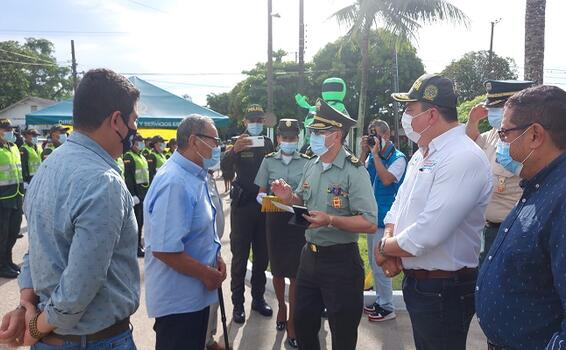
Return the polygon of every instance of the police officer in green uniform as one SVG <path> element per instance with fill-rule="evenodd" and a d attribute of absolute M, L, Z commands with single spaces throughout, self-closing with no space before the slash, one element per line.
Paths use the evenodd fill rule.
<path fill-rule="evenodd" d="M 140 134 L 136 134 L 132 142 L 132 146 L 130 150 L 124 154 L 123 158 L 124 164 L 124 178 L 127 187 L 134 200 L 134 211 L 138 227 L 138 248 L 137 253 L 138 257 L 144 257 L 145 254 L 142 242 L 143 216 L 143 201 L 148 190 L 150 181 L 148 161 L 146 159 L 142 154 L 143 149 L 145 148 L 144 139 Z"/>
<path fill-rule="evenodd" d="M 67 140 L 67 134 L 70 129 L 59 124 L 51 127 L 49 133 L 48 143 L 45 146 L 41 157 L 43 161 L 58 147 L 62 144 Z"/>
<path fill-rule="evenodd" d="M 15 265 L 12 258 L 12 249 L 16 242 L 19 233 L 22 220 L 23 186 L 23 181 L 19 149 L 15 144 L 16 140 L 10 119 L 0 119 L 0 277 L 5 278 L 16 278 L 19 273 L 19 266 Z"/>
<path fill-rule="evenodd" d="M 120 174 L 122 178 L 123 180 L 124 178 L 124 174 L 125 168 L 123 158 L 123 156 L 119 156 L 115 161 L 118 166 L 120 170 Z"/>
<path fill-rule="evenodd" d="M 318 335 L 320 328 L 322 310 L 326 307 L 332 335 L 332 347 L 336 350 L 352 350 L 356 348 L 357 338 L 357 330 L 361 317 L 363 305 L 364 270 L 357 243 L 359 233 L 373 234 L 376 230 L 377 208 L 369 176 L 363 164 L 345 149 L 342 142 L 355 121 L 331 107 L 319 98 L 313 123 L 309 126 L 311 150 L 317 155 L 306 164 L 302 178 L 294 193 L 292 187 L 283 180 L 276 180 L 270 185 L 273 193 L 289 204 L 305 205 L 310 213 L 304 217 L 311 224 L 306 231 L 306 244 L 302 251 L 297 280 L 295 323 L 298 344 L 301 349 L 311 350 L 320 348 Z"/>
<path fill-rule="evenodd" d="M 261 106 L 254 104 L 247 108 L 244 118 L 247 132 L 239 136 L 232 149 L 226 152 L 221 162 L 223 167 L 228 167 L 236 170 L 237 176 L 232 186 L 230 194 L 231 200 L 231 232 L 230 236 L 232 256 L 231 271 L 231 287 L 233 308 L 233 320 L 237 323 L 245 323 L 244 298 L 244 283 L 247 263 L 251 246 L 253 252 L 252 285 L 252 309 L 267 317 L 272 316 L 272 309 L 264 300 L 266 278 L 265 273 L 268 263 L 268 258 L 265 228 L 265 216 L 256 200 L 259 188 L 254 182 L 259 168 L 266 154 L 274 151 L 273 143 L 269 138 L 262 136 L 263 146 L 252 147 L 252 142 L 247 136 L 260 137 L 262 133 L 265 114 Z"/>
<path fill-rule="evenodd" d="M 151 148 L 146 157 L 148 163 L 149 171 L 150 183 L 151 183 L 158 169 L 165 163 L 167 159 L 165 154 L 164 154 L 166 146 L 165 141 L 160 135 L 155 135 L 152 139 L 150 144 Z"/>
<path fill-rule="evenodd" d="M 177 147 L 177 142 L 175 138 L 171 138 L 167 144 L 167 151 L 165 152 L 166 158 L 167 159 L 169 159 L 174 152 L 176 151 Z"/>
<path fill-rule="evenodd" d="M 276 322 L 276 329 L 280 331 L 287 329 L 289 347 L 298 348 L 293 319 L 295 303 L 295 280 L 300 258 L 300 254 L 305 242 L 304 236 L 305 232 L 304 228 L 288 225 L 292 214 L 284 212 L 267 212 L 266 219 L 267 247 L 273 280 L 273 284 L 279 307 Z M 281 119 L 278 124 L 277 131 L 277 140 L 279 147 L 279 151 L 268 154 L 263 161 L 255 179 L 255 184 L 259 186 L 258 203 L 262 204 L 262 199 L 268 194 L 272 194 L 270 187 L 271 182 L 282 178 L 293 187 L 297 187 L 302 176 L 304 167 L 310 157 L 297 152 L 300 129 L 298 119 Z M 289 320 L 287 321 L 287 309 L 285 301 L 285 278 L 290 278 L 289 299 Z"/>
<path fill-rule="evenodd" d="M 20 149 L 20 154 L 22 166 L 22 172 L 24 184 L 24 189 L 26 189 L 34 175 L 37 171 L 41 163 L 41 159 L 42 149 L 40 145 L 38 145 L 38 136 L 41 134 L 35 129 L 28 129 L 23 131 L 24 142 Z"/>

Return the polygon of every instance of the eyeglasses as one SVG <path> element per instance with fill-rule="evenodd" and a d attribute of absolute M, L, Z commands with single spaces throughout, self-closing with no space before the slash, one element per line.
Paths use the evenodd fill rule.
<path fill-rule="evenodd" d="M 528 128 L 534 124 L 532 123 L 530 123 L 525 125 L 507 129 L 506 128 L 502 128 L 497 131 L 499 137 L 501 141 L 506 141 L 507 139 L 507 133 L 512 132 L 510 131 L 524 130 Z"/>
<path fill-rule="evenodd" d="M 329 135 L 337 131 L 336 129 L 322 130 L 310 129 L 309 132 L 312 135 Z"/>
<path fill-rule="evenodd" d="M 218 146 L 220 144 L 221 140 L 219 137 L 215 137 L 203 134 L 195 134 L 195 136 L 202 137 L 209 139 L 211 139 L 215 141 L 215 145 Z"/>

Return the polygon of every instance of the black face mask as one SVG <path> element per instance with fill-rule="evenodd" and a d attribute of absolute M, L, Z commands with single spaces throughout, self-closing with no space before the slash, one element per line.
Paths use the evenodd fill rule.
<path fill-rule="evenodd" d="M 137 129 L 133 129 L 129 127 L 128 122 L 129 121 L 124 118 L 124 114 L 120 112 L 123 121 L 128 129 L 128 131 L 125 137 L 122 137 L 118 131 L 115 131 L 118 135 L 120 137 L 123 148 L 123 154 L 127 152 L 131 149 L 133 143 L 133 139 L 136 133 L 137 133 Z"/>

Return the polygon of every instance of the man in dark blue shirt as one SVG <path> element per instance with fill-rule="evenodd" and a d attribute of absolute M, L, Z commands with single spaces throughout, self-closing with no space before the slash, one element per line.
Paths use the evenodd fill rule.
<path fill-rule="evenodd" d="M 531 350 L 542 349 L 553 350 L 566 349 L 566 180 L 566 92 L 557 87 L 539 86 L 521 91 L 506 102 L 502 126 L 498 133 L 501 140 L 497 148 L 497 160 L 504 167 L 522 178 L 523 195 L 515 207 L 504 221 L 480 271 L 476 289 L 476 310 L 480 325 L 488 339 L 490 349 L 526 349 Z"/>

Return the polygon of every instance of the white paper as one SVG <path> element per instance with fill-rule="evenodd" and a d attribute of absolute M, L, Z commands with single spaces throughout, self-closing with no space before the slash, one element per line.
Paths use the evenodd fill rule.
<path fill-rule="evenodd" d="M 295 214 L 294 213 L 294 211 L 292 207 L 278 202 L 272 201 L 272 204 L 276 206 L 278 208 L 287 212 Z"/>

